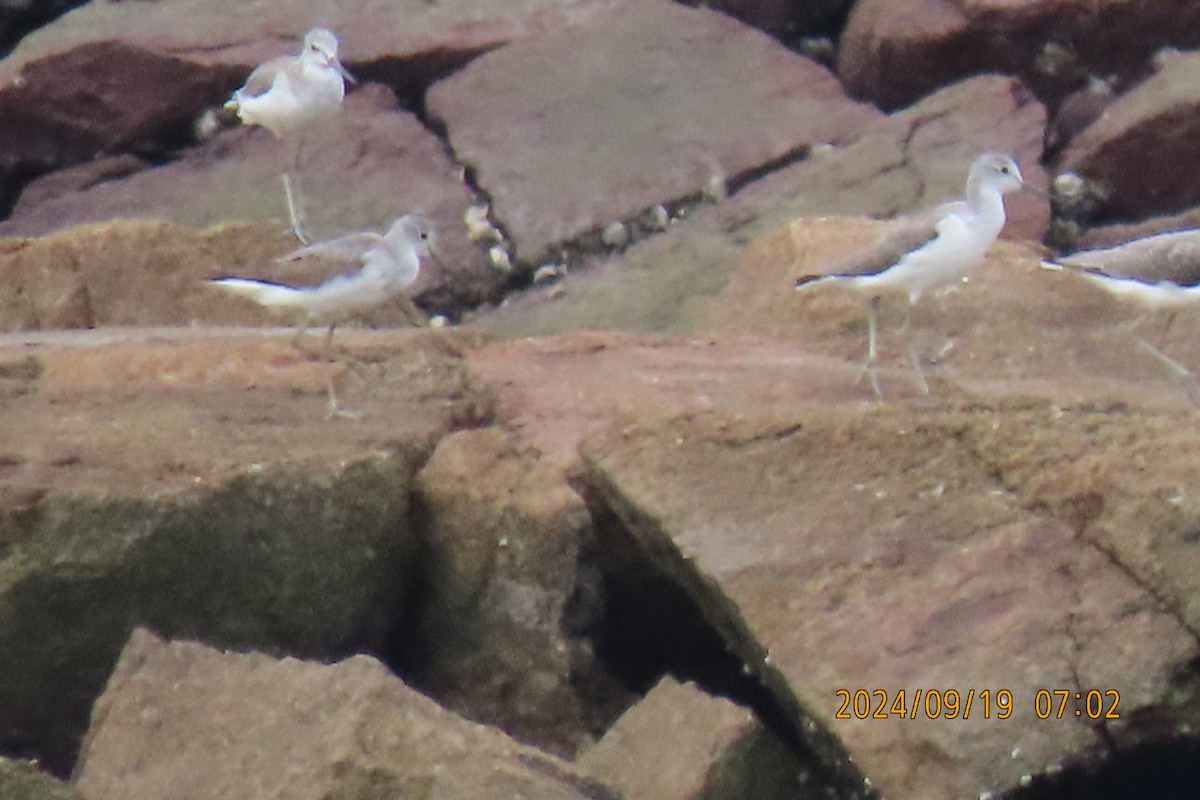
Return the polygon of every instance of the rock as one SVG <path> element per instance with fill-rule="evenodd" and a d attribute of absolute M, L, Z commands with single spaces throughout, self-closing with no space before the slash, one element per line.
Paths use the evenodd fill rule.
<path fill-rule="evenodd" d="M 182 59 L 114 41 L 101 41 L 25 63 L 19 76 L 5 82 L 0 76 L 0 175 L 24 177 L 117 151 L 142 152 L 157 156 L 192 139 L 192 123 L 207 106 L 218 104 L 236 84 L 235 72 L 205 69 Z"/>
<path fill-rule="evenodd" d="M 828 26 L 837 16 L 844 13 L 852 4 L 846 0 L 822 0 L 818 2 L 799 4 L 789 3 L 783 0 L 717 0 L 706 5 L 723 11 L 747 24 L 761 29 L 767 32 L 785 37 L 791 37 Z"/>
<path fill-rule="evenodd" d="M 1169 58 L 1159 72 L 1109 105 L 1097 121 L 1080 133 L 1062 155 L 1061 167 L 1103 185 L 1107 190 L 1105 209 L 1108 215 L 1119 219 L 1177 212 L 1200 203 L 1200 182 L 1191 168 L 1200 156 L 1194 119 L 1200 104 L 1200 92 L 1196 88 L 1200 75 L 1200 53 Z"/>
<path fill-rule="evenodd" d="M 514 742 L 497 730 L 462 720 L 409 688 L 372 657 L 356 656 L 335 665 L 272 658 L 258 653 L 226 654 L 197 644 L 164 641 L 140 629 L 131 638 L 98 706 L 76 783 L 89 800 L 147 800 L 164 797 L 186 784 L 192 798 L 338 797 L 353 800 L 384 797 L 432 796 L 450 798 L 475 798 L 497 794 L 526 798 L 614 800 L 618 795 L 581 775 L 570 764 Z"/>
<path fill-rule="evenodd" d="M 159 220 L 137 219 L 80 225 L 41 238 L 0 240 L 9 244 L 0 255 L 0 330 L 86 328 L 101 325 L 160 325 L 231 324 L 270 321 L 270 317 L 258 309 L 234 303 L 204 284 L 206 280 L 265 263 L 291 249 L 296 242 L 274 226 L 260 223 L 229 224 L 201 230 Z"/>
<path fill-rule="evenodd" d="M 710 797 L 775 799 L 795 796 L 797 783 L 804 783 L 800 761 L 756 720 L 752 713 L 726 700 L 709 696 L 695 686 L 664 678 L 646 697 L 623 715 L 596 745 L 584 752 L 577 761 L 580 768 L 619 790 L 626 800 L 697 800 Z"/>
<path fill-rule="evenodd" d="M 41 235 L 70 225 L 122 217 L 166 217 L 176 223 L 205 226 L 231 221 L 274 221 L 278 231 L 286 231 L 286 207 L 280 176 L 291 170 L 311 234 L 319 240 L 361 230 L 384 231 L 396 217 L 415 211 L 423 213 L 436 228 L 438 261 L 427 260 L 414 291 L 422 306 L 447 314 L 493 296 L 497 281 L 481 250 L 469 241 L 460 219 L 472 200 L 439 141 L 410 114 L 398 110 L 391 93 L 378 86 L 356 92 L 336 119 L 305 136 L 299 143 L 280 143 L 265 131 L 240 129 L 223 133 L 179 161 L 32 204 L 21 203 L 12 218 L 0 224 L 0 235 Z M 298 152 L 299 168 L 291 166 Z M 283 247 L 287 242 L 271 235 Z"/>
<path fill-rule="evenodd" d="M 498 726 L 514 737 L 559 754 L 572 755 L 610 722 L 611 709 L 592 709 L 594 689 L 602 679 L 588 643 L 583 637 L 600 609 L 587 609 L 580 599 L 600 591 L 580 569 L 581 548 L 592 535 L 588 511 L 560 474 L 540 463 L 538 454 L 498 429 L 457 432 L 443 439 L 416 479 L 416 502 L 426 530 L 419 629 L 400 644 L 406 674 L 420 689 L 462 715 Z"/>
<path fill-rule="evenodd" d="M 1077 250 L 1107 248 L 1155 234 L 1189 229 L 1200 227 L 1200 208 L 1191 208 L 1175 214 L 1154 217 L 1131 223 L 1116 223 L 1089 228 L 1081 233 L 1076 244 Z"/>
<path fill-rule="evenodd" d="M 1046 187 L 1047 177 L 1037 162 L 1046 112 L 1015 79 L 983 75 L 948 88 L 866 129 L 858 139 L 764 176 L 744 186 L 721 206 L 701 205 L 689 209 L 663 234 L 634 243 L 621 258 L 598 261 L 586 270 L 572 270 L 560 284 L 562 294 L 550 298 L 542 288 L 507 298 L 503 307 L 479 314 L 472 323 L 490 332 L 511 337 L 541 335 L 593 328 L 648 332 L 693 333 L 706 331 L 713 301 L 743 258 L 746 243 L 773 232 L 798 217 L 843 214 L 889 216 L 928 209 L 947 199 L 961 197 L 969 164 L 982 152 L 994 148 L 1014 154 L 1031 184 Z M 1009 220 L 1001 236 L 1016 239 L 1040 239 L 1047 229 L 1048 203 L 1029 192 L 1008 196 Z M 776 292 L 781 303 L 791 303 L 790 281 L 777 290 L 764 282 L 763 292 Z"/>
<path fill-rule="evenodd" d="M 650 558 L 694 596 L 713 626 L 790 711 L 797 735 L 841 773 L 843 791 L 899 797 L 953 798 L 1014 790 L 1027 778 L 1074 760 L 1099 759 L 1106 743 L 1140 739 L 1142 713 L 1194 726 L 1193 713 L 1176 704 L 1174 674 L 1198 654 L 1190 618 L 1169 610 L 1186 600 L 1177 581 L 1138 574 L 1134 554 L 1087 538 L 1092 509 L 1114 506 L 1173 515 L 1172 505 L 1150 485 L 1175 479 L 1170 467 L 1132 490 L 1139 504 L 1085 479 L 1099 468 L 1130 476 L 1140 467 L 1102 444 L 1137 440 L 1184 453 L 1191 444 L 1168 443 L 1179 418 L 1135 412 L 1123 418 L 1075 408 L 1057 418 L 1048 402 L 998 402 L 886 408 L 841 407 L 807 411 L 797 404 L 707 411 L 613 427 L 584 441 L 584 484 L 595 500 L 616 515 Z M 1059 504 L 1031 504 L 1027 493 L 1057 482 L 1059 455 L 1094 448 L 1096 461 L 1047 494 Z M 1110 536 L 1131 545 L 1143 536 L 1117 524 L 1130 518 L 1116 512 Z M 1081 692 L 1056 719 L 1054 691 Z M 1029 469 L 1017 453 L 1049 453 Z M 1012 711 L 1001 723 L 1001 702 Z M 1147 519 L 1145 529 L 1164 531 Z"/>
<path fill-rule="evenodd" d="M 1200 41 L 1195 32 L 1200 19 L 1195 8 L 1183 13 L 1171 3 L 1130 4 L 1118 0 L 1109 0 L 1083 5 L 1045 0 L 989 0 L 968 4 L 948 4 L 933 0 L 865 0 L 855 4 L 840 41 L 836 70 L 852 94 L 890 109 L 907 104 L 939 87 L 975 73 L 998 72 L 1017 74 L 1044 99 L 1053 103 L 1076 88 L 1090 75 L 1143 75 L 1153 53 L 1166 44 L 1195 47 Z"/>
<path fill-rule="evenodd" d="M 431 87 L 426 101 L 430 115 L 445 127 L 457 157 L 471 167 L 481 188 L 493 199 L 492 216 L 514 242 L 516 261 L 528 270 L 556 257 L 556 250 L 617 220 L 630 220 L 658 203 L 698 197 L 713 177 L 736 181 L 767 166 L 799 156 L 813 144 L 847 139 L 879 117 L 873 109 L 847 100 L 827 70 L 718 13 L 661 1 L 594 4 L 559 27 L 532 35 L 480 58 L 461 71 Z"/>
<path fill-rule="evenodd" d="M 44 337 L 8 337 L 0 348 L 0 372 L 14 389 L 0 401 L 5 437 L 0 449 L 0 641 L 0 749 L 34 754 L 55 773 L 68 772 L 90 708 L 134 624 L 231 647 L 249 647 L 316 658 L 337 658 L 363 649 L 382 651 L 406 608 L 404 600 L 412 586 L 416 541 L 408 510 L 413 476 L 445 432 L 487 419 L 489 400 L 464 383 L 460 351 L 479 343 L 468 334 L 452 331 L 365 334 L 351 331 L 337 341 L 364 364 L 354 373 L 344 363 L 311 357 L 273 336 L 179 329 L 110 329 Z M 335 386 L 340 406 L 328 405 Z"/>
<path fill-rule="evenodd" d="M 190 140 L 190 126 L 204 107 L 219 105 L 255 66 L 271 58 L 295 52 L 305 31 L 314 25 L 311 6 L 301 0 L 273 4 L 269 12 L 250 14 L 236 2 L 168 1 L 143 8 L 120 3 L 89 3 L 25 38 L 0 67 L 0 168 L 20 165 L 26 174 L 71 164 L 98 152 L 109 152 L 148 142 L 155 152 L 173 149 Z M 337 33 L 344 43 L 342 60 L 358 71 L 359 78 L 389 83 L 405 97 L 417 97 L 428 84 L 537 23 L 536 17 L 565 5 L 561 0 L 525 0 L 498 13 L 484 4 L 467 4 L 450 11 L 416 0 L 382 5 L 353 1 L 323 10 L 319 22 Z"/>
<path fill-rule="evenodd" d="M 9 800 L 82 800 L 81 796 L 71 788 L 40 771 L 34 763 L 12 760 L 0 757 L 0 795 Z"/>

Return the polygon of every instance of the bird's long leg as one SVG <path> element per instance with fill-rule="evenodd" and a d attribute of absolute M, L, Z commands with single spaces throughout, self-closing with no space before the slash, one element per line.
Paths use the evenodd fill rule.
<path fill-rule="evenodd" d="M 1160 352 L 1165 352 L 1165 347 L 1164 347 L 1167 335 L 1173 323 L 1177 312 L 1174 310 L 1170 310 L 1165 323 L 1159 337 L 1157 347 Z"/>
<path fill-rule="evenodd" d="M 290 170 L 283 173 L 282 177 L 289 220 L 292 233 L 302 245 L 306 246 L 311 242 L 303 217 L 302 209 L 298 191 L 293 188 L 291 174 L 299 172 L 304 139 L 302 134 L 296 144 Z"/>
<path fill-rule="evenodd" d="M 879 295 L 871 298 L 868 313 L 868 347 L 867 358 L 856 382 L 861 379 L 864 374 L 868 376 L 874 393 L 877 398 L 882 398 L 882 391 L 878 380 L 877 343 L 877 314 L 880 301 Z"/>
<path fill-rule="evenodd" d="M 919 392 L 923 395 L 929 395 L 930 391 L 921 366 L 919 357 L 910 334 L 911 312 L 911 301 L 906 307 L 905 318 L 901 328 L 901 334 L 905 342 L 904 349 L 905 357 L 913 373 L 915 383 Z"/>
<path fill-rule="evenodd" d="M 307 246 L 310 242 L 306 227 L 301 217 L 289 173 L 285 172 L 282 176 L 284 190 L 291 231 L 295 237 L 302 245 Z"/>
<path fill-rule="evenodd" d="M 1195 377 L 1195 373 L 1182 364 L 1166 355 L 1161 349 L 1151 344 L 1144 339 L 1137 339 L 1138 346 L 1165 366 L 1171 372 L 1174 377 L 1182 379 L 1189 379 Z"/>

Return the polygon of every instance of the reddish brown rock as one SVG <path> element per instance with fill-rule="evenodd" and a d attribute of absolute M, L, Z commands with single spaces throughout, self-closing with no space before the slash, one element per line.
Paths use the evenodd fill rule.
<path fill-rule="evenodd" d="M 655 204 L 698 198 L 704 191 L 744 181 L 745 176 L 781 160 L 798 157 L 811 145 L 848 139 L 879 117 L 873 109 L 847 100 L 831 75 L 823 68 L 719 13 L 658 0 L 593 7 L 556 29 L 530 36 L 485 56 L 429 90 L 428 111 L 447 128 L 456 156 L 473 169 L 480 187 L 494 199 L 494 216 L 512 239 L 519 263 L 531 268 L 555 256 L 559 247 L 619 220 L 629 220 Z"/>
<path fill-rule="evenodd" d="M 478 342 L 466 333 L 439 331 L 339 335 L 350 364 L 304 353 L 279 336 L 180 329 L 105 329 L 101 331 L 5 335 L 0 347 L 0 533 L 0 749 L 34 755 L 58 774 L 69 773 L 88 713 L 134 623 L 221 644 L 326 658 L 385 648 L 413 584 L 417 532 L 409 518 L 412 478 L 442 435 L 458 427 L 480 425 L 488 413 L 489 399 L 464 383 L 460 352 Z"/>
<path fill-rule="evenodd" d="M 890 108 L 905 105 L 947 83 L 981 72 L 1004 72 L 1019 75 L 1042 96 L 1053 101 L 1078 87 L 1091 74 L 1106 76 L 1113 74 L 1134 75 L 1143 72 L 1152 53 L 1167 44 L 1185 47 L 1200 45 L 1200 12 L 1171 2 L 1130 4 L 1119 0 L 1057 2 L 1053 0 L 990 0 L 968 3 L 947 3 L 936 0 L 864 0 L 855 5 L 839 44 L 837 70 L 852 94 Z"/>
<path fill-rule="evenodd" d="M 411 689 L 371 657 L 357 656 L 333 665 L 271 658 L 265 655 L 224 653 L 191 643 L 167 643 L 140 629 L 132 637 L 98 705 L 76 784 L 88 800 L 147 800 L 169 796 L 184 785 L 195 800 L 236 797 L 254 800 L 285 796 L 299 799 L 338 797 L 348 800 L 425 795 L 464 800 L 498 794 L 541 800 L 611 800 L 617 795 L 583 776 L 569 764 L 514 742 L 499 731 L 462 720 Z"/>
<path fill-rule="evenodd" d="M 456 433 L 442 440 L 417 478 L 416 500 L 425 531 L 425 586 L 418 629 L 401 644 L 408 680 L 449 708 L 472 719 L 496 725 L 517 738 L 562 755 L 572 755 L 608 725 L 615 710 L 589 707 L 603 678 L 584 634 L 598 622 L 598 577 L 581 568 L 581 550 L 593 535 L 588 510 L 560 473 L 541 462 L 538 452 L 497 428 Z M 614 692 L 624 702 L 625 691 Z"/>
<path fill-rule="evenodd" d="M 583 753 L 578 761 L 580 768 L 619 790 L 627 800 L 698 800 L 709 797 L 749 798 L 794 798 L 797 783 L 808 783 L 799 760 L 755 719 L 752 713 L 724 699 L 712 697 L 696 687 L 665 678 L 617 721 L 597 744 Z"/>
<path fill-rule="evenodd" d="M 988 428 L 1012 429 L 1026 445 L 1067 451 L 1090 446 L 1095 424 L 1104 424 L 1104 439 L 1145 434 L 1149 419 L 1111 420 L 1082 408 L 1047 426 L 1048 404 L 982 404 L 961 408 L 802 411 L 799 407 L 709 413 L 613 428 L 585 442 L 586 482 L 665 572 L 684 585 L 747 663 L 788 704 L 800 736 L 829 759 L 837 757 L 832 738 L 846 747 L 853 762 L 841 761 L 845 787 L 860 781 L 887 796 L 954 798 L 1015 789 L 1027 777 L 1088 756 L 1110 739 L 1140 738 L 1139 713 L 1175 715 L 1179 725 L 1194 724 L 1190 712 L 1175 709 L 1175 674 L 1198 653 L 1187 623 L 1161 605 L 1162 580 L 1151 586 L 1130 576 L 1126 559 L 1080 538 L 1065 520 L 1026 505 L 1015 472 L 997 473 L 994 460 L 1014 451 L 989 446 Z M 1045 718 L 1055 690 L 1072 693 L 1064 718 Z M 1165 434 L 1178 420 L 1159 419 L 1152 429 Z M 1094 720 L 1081 709 L 1091 691 Z M 998 718 L 1011 697 L 1011 717 Z"/>
<path fill-rule="evenodd" d="M 1104 210 L 1109 216 L 1125 219 L 1180 211 L 1200 202 L 1200 183 L 1193 165 L 1200 161 L 1200 137 L 1195 120 L 1200 109 L 1200 55 L 1180 55 L 1166 61 L 1158 73 L 1108 106 L 1098 120 L 1078 135 L 1062 156 L 1061 166 L 1101 185 L 1105 194 Z"/>
<path fill-rule="evenodd" d="M 226 132 L 176 162 L 19 207 L 19 212 L 0 225 L 0 235 L 36 236 L 74 224 L 124 217 L 163 217 L 178 223 L 205 226 L 227 221 L 274 220 L 280 234 L 286 230 L 287 215 L 280 175 L 291 170 L 311 235 L 320 240 L 360 230 L 384 231 L 397 216 L 418 211 L 430 220 L 437 235 L 437 260 L 427 259 L 413 292 L 428 309 L 451 312 L 480 302 L 494 295 L 499 277 L 486 261 L 481 249 L 469 241 L 461 219 L 472 198 L 438 140 L 410 114 L 397 110 L 393 95 L 381 86 L 365 87 L 349 99 L 341 116 L 295 142 L 280 143 L 264 130 L 239 129 Z M 270 239 L 285 248 L 288 242 L 271 234 Z M 229 275 L 237 264 L 227 264 L 223 270 Z"/>
<path fill-rule="evenodd" d="M 798 217 L 845 214 L 887 216 L 930 209 L 946 199 L 961 197 L 970 163 L 981 153 L 993 148 L 1016 156 L 1028 182 L 1045 188 L 1047 177 L 1037 161 L 1046 112 L 1015 79 L 983 75 L 951 86 L 871 126 L 856 140 L 761 177 L 716 206 L 705 203 L 692 208 L 660 235 L 637 242 L 618 257 L 601 258 L 550 287 L 536 287 L 518 296 L 509 296 L 501 308 L 481 313 L 472 324 L 506 336 L 529 336 L 592 328 L 650 332 L 691 333 L 704 331 L 712 302 L 742 259 L 746 242 L 776 230 Z M 1007 197 L 1008 218 L 1002 238 L 1040 240 L 1046 231 L 1049 211 L 1046 199 L 1024 191 Z"/>

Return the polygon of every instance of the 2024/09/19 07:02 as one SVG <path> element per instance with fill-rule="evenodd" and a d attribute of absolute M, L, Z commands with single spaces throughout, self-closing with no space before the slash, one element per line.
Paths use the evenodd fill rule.
<path fill-rule="evenodd" d="M 837 689 L 834 696 L 841 702 L 834 719 L 887 719 L 891 718 L 966 719 L 974 715 L 989 719 L 1005 720 L 1012 716 L 1015 709 L 1013 692 L 1007 689 L 995 690 L 932 690 L 917 689 L 910 693 L 903 689 L 891 692 L 880 689 L 866 690 Z M 1120 693 L 1116 689 L 1096 690 L 1039 689 L 1033 695 L 1033 711 L 1038 719 L 1084 718 L 1094 720 L 1119 720 Z"/>

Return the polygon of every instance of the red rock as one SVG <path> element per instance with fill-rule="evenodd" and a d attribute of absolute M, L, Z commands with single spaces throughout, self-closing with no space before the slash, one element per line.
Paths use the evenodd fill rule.
<path fill-rule="evenodd" d="M 713 182 L 733 182 L 779 160 L 797 156 L 809 145 L 848 139 L 879 117 L 873 109 L 847 100 L 828 71 L 719 13 L 656 0 L 588 7 L 559 28 L 532 35 L 484 56 L 429 90 L 428 112 L 446 126 L 457 157 L 471 166 L 482 189 L 494 199 L 494 215 L 513 240 L 519 263 L 532 268 L 554 255 L 561 244 L 635 216 L 654 204 L 698 196 Z"/>
<path fill-rule="evenodd" d="M 989 0 L 953 4 L 935 0 L 863 0 L 855 5 L 840 41 L 837 70 L 852 94 L 890 108 L 907 104 L 938 87 L 971 74 L 997 71 L 1017 74 L 1042 96 L 1053 100 L 1076 88 L 1088 74 L 1103 75 L 1140 73 L 1152 53 L 1164 45 L 1194 46 L 1200 43 L 1200 9 L 1174 2 L 1129 3 L 1122 0 Z M 1046 57 L 1050 46 L 1058 46 L 1063 64 Z"/>
<path fill-rule="evenodd" d="M 286 209 L 280 175 L 291 170 L 310 233 L 318 240 L 361 230 L 384 231 L 395 217 L 412 212 L 422 212 L 434 225 L 438 260 L 427 259 L 413 293 L 427 309 L 452 312 L 464 306 L 473 306 L 494 295 L 499 277 L 485 259 L 481 248 L 468 240 L 461 218 L 473 199 L 440 143 L 413 115 L 397 110 L 392 94 L 375 84 L 359 90 L 348 99 L 342 114 L 296 141 L 280 143 L 264 130 L 238 129 L 225 132 L 178 161 L 34 203 L 21 203 L 12 217 L 0 225 L 0 235 L 35 236 L 80 223 L 132 217 L 151 217 L 204 227 L 228 221 L 275 221 L 279 233 L 286 231 Z M 276 256 L 286 252 L 289 243 L 280 237 Z M 232 262 L 221 269 L 228 275 L 237 267 Z M 299 168 L 292 167 L 299 152 Z"/>
<path fill-rule="evenodd" d="M 323 798 L 414 797 L 424 794 L 449 800 L 469 800 L 496 795 L 543 800 L 595 800 L 612 794 L 588 781 L 570 764 L 514 742 L 498 730 L 464 721 L 408 687 L 372 657 L 359 655 L 333 665 L 274 658 L 258 653 L 225 653 L 195 643 L 165 642 L 144 630 L 135 631 L 98 706 L 83 765 L 75 781 L 88 800 L 155 800 L 185 792 L 193 800 L 289 798 L 315 800 Z"/>
<path fill-rule="evenodd" d="M 1101 185 L 1106 190 L 1105 213 L 1116 218 L 1131 218 L 1175 212 L 1200 203 L 1200 177 L 1195 166 L 1200 160 L 1200 88 L 1200 55 L 1180 55 L 1167 60 L 1159 72 L 1109 105 L 1099 119 L 1077 136 L 1062 155 L 1061 166 Z"/>

